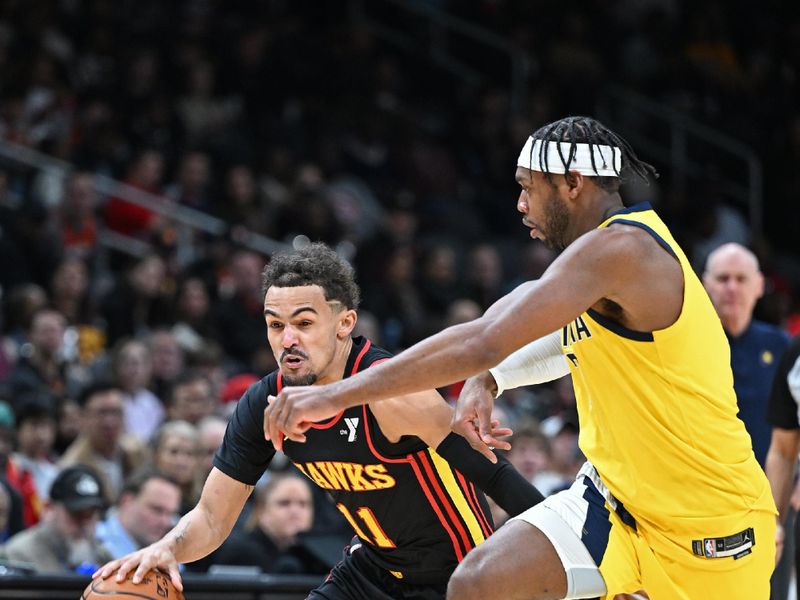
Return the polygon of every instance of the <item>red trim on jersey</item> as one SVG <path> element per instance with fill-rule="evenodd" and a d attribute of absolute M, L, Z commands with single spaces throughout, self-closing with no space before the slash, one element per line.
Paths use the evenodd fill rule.
<path fill-rule="evenodd" d="M 378 452 L 373 443 L 369 425 L 368 412 L 367 414 L 368 406 L 366 405 L 362 405 L 363 413 L 364 425 L 368 446 L 373 455 L 381 462 L 394 463 L 407 463 L 411 462 L 408 457 L 391 459 L 384 456 Z"/>
<path fill-rule="evenodd" d="M 369 449 L 379 461 L 387 463 L 407 463 L 412 469 L 422 490 L 426 497 L 432 509 L 439 519 L 444 529 L 450 537 L 458 563 L 463 560 L 464 554 L 459 544 L 455 534 L 441 510 L 429 488 L 421 471 L 419 466 L 415 461 L 413 455 L 408 455 L 404 458 L 398 458 L 392 459 L 384 456 L 378 452 L 373 443 L 370 431 L 367 405 L 363 405 L 364 426 Z"/>
<path fill-rule="evenodd" d="M 460 562 L 464 559 L 464 554 L 455 534 L 441 510 L 429 488 L 421 471 L 419 466 L 415 461 L 413 455 L 408 455 L 407 460 L 414 472 L 417 478 L 421 488 L 425 494 L 432 508 L 438 517 L 442 525 L 449 536 L 452 542 L 457 561 Z"/>
<path fill-rule="evenodd" d="M 462 523 L 458 518 L 457 514 L 458 512 L 442 489 L 437 479 L 429 462 L 425 451 L 419 451 L 417 455 L 425 470 L 433 487 L 460 535 L 467 553 L 474 546 Z"/>
<path fill-rule="evenodd" d="M 335 425 L 341 418 L 345 411 L 342 410 L 328 421 L 323 423 L 311 423 L 310 427 L 314 429 L 321 430 L 328 429 Z"/>
<path fill-rule="evenodd" d="M 353 368 L 350 375 L 354 375 L 358 372 L 358 368 L 361 360 L 367 351 L 371 346 L 371 341 L 368 339 L 366 339 L 365 344 L 361 351 L 359 353 L 355 360 Z"/>
<path fill-rule="evenodd" d="M 477 517 L 484 534 L 488 539 L 492 532 L 492 528 L 489 524 L 477 499 L 474 493 L 474 488 L 457 469 L 453 469 L 456 475 L 459 486 L 464 494 L 473 512 Z"/>

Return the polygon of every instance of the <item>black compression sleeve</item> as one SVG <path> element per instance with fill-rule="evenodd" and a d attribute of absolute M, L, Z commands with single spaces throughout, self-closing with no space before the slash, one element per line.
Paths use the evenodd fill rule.
<path fill-rule="evenodd" d="M 472 448 L 463 437 L 455 433 L 450 433 L 436 449 L 437 453 L 445 459 L 451 466 L 459 471 L 474 483 L 496 502 L 503 510 L 513 517 L 543 500 L 543 495 L 529 482 L 503 457 L 498 454 L 498 462 L 494 464 L 481 454 Z"/>

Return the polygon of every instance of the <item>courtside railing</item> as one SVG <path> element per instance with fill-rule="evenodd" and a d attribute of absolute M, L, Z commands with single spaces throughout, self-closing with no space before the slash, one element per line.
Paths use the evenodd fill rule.
<path fill-rule="evenodd" d="M 163 197 L 146 192 L 101 174 L 93 174 L 94 189 L 100 205 L 107 198 L 115 197 L 147 209 L 161 216 L 176 227 L 178 244 L 178 261 L 187 264 L 193 257 L 192 232 L 203 232 L 212 236 L 222 236 L 229 232 L 229 224 L 223 220 L 194 209 L 167 201 Z M 0 159 L 4 168 L 46 172 L 51 178 L 60 179 L 63 183 L 76 168 L 70 163 L 21 145 L 0 139 Z M 147 242 L 106 229 L 98 231 L 98 241 L 102 246 L 134 256 L 144 256 L 151 248 Z M 285 249 L 288 245 L 251 231 L 237 228 L 235 243 L 241 245 L 267 256 L 278 250 Z"/>

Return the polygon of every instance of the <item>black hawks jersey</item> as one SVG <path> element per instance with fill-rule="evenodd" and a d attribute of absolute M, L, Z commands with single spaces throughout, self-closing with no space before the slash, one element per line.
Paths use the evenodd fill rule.
<path fill-rule="evenodd" d="M 284 442 L 284 452 L 311 481 L 328 491 L 362 543 L 362 550 L 371 561 L 403 581 L 415 584 L 440 584 L 446 582 L 459 561 L 475 546 L 491 534 L 493 525 L 485 498 L 475 486 L 417 437 L 405 436 L 396 444 L 385 439 L 368 405 L 345 410 L 328 421 L 315 424 L 307 431 L 305 443 Z M 263 414 L 267 397 L 281 391 L 281 375 L 277 370 L 250 387 L 239 402 L 227 428 L 224 440 L 214 459 L 214 465 L 229 476 L 249 485 L 255 485 L 275 453 L 271 444 L 264 439 Z M 359 337 L 355 339 L 344 375 L 348 376 L 392 357 L 387 351 L 372 345 L 369 340 Z"/>

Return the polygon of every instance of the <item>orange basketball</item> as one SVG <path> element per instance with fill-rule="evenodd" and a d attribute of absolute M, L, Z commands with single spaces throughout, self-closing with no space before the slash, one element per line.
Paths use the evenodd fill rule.
<path fill-rule="evenodd" d="M 80 600 L 185 600 L 183 594 L 174 587 L 168 575 L 158 571 L 149 571 L 139 584 L 132 583 L 133 570 L 123 582 L 117 582 L 114 573 L 105 579 L 96 579 L 91 581 L 82 594 Z"/>

